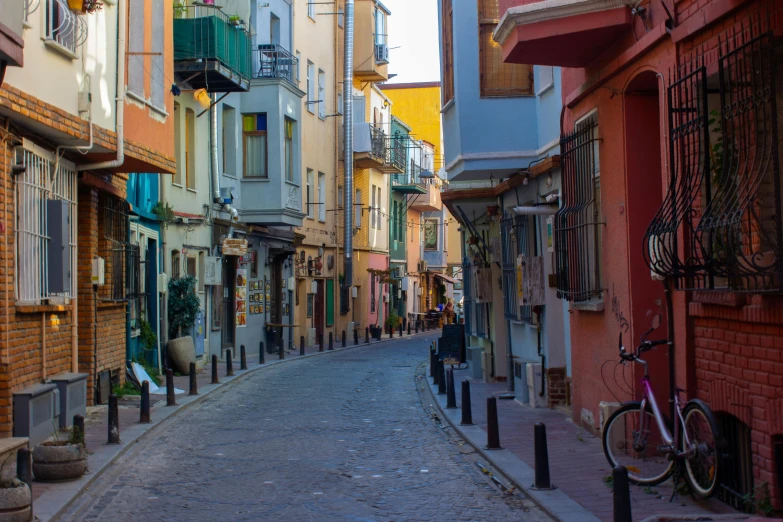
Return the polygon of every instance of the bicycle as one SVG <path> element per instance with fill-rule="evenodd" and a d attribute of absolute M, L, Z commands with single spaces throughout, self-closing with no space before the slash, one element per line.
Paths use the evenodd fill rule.
<path fill-rule="evenodd" d="M 707 404 L 697 399 L 691 399 L 684 404 L 679 395 L 683 390 L 677 389 L 674 398 L 676 418 L 673 435 L 669 430 L 653 393 L 647 363 L 639 356 L 657 346 L 668 344 L 668 340 L 648 341 L 646 337 L 658 327 L 654 324 L 641 338 L 641 342 L 634 353 L 628 353 L 624 347 L 620 333 L 619 350 L 622 365 L 631 362 L 644 365 L 643 396 L 642 401 L 625 403 L 609 417 L 602 435 L 604 452 L 612 467 L 626 466 L 630 482 L 645 486 L 653 486 L 661 483 L 672 475 L 675 465 L 684 462 L 686 478 L 692 495 L 702 498 L 709 498 L 716 490 L 718 478 L 718 431 L 714 416 Z M 660 323 L 660 316 L 655 319 Z"/>

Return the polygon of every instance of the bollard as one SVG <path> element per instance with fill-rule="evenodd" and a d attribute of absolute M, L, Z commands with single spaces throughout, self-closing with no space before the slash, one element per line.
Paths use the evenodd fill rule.
<path fill-rule="evenodd" d="M 445 367 L 443 361 L 439 361 L 438 368 L 438 395 L 446 394 L 446 378 Z"/>
<path fill-rule="evenodd" d="M 464 379 L 462 383 L 462 416 L 461 425 L 473 425 L 472 418 L 472 410 L 470 394 L 470 383 L 468 379 Z"/>
<path fill-rule="evenodd" d="M 219 384 L 220 382 L 218 376 L 218 359 L 217 355 L 212 354 L 212 363 L 211 367 L 212 373 L 212 384 Z"/>
<path fill-rule="evenodd" d="M 495 397 L 491 397 L 487 399 L 487 445 L 484 449 L 491 450 L 502 449 L 499 440 L 499 434 L 497 410 L 497 403 Z"/>
<path fill-rule="evenodd" d="M 119 422 L 118 401 L 118 397 L 112 394 L 109 398 L 108 413 L 108 444 L 119 444 L 120 442 Z"/>
<path fill-rule="evenodd" d="M 535 474 L 535 482 L 532 488 L 539 489 L 554 489 L 551 484 L 548 459 L 548 453 L 546 435 L 546 429 L 544 423 L 536 423 L 534 429 Z"/>
<path fill-rule="evenodd" d="M 190 363 L 189 384 L 189 395 L 193 396 L 198 395 L 197 382 L 196 362 L 192 362 Z M 242 346 L 242 352 L 244 356 L 244 346 Z"/>
<path fill-rule="evenodd" d="M 435 377 L 436 375 L 436 363 L 437 359 L 436 355 L 434 351 L 430 350 L 430 372 L 429 376 L 431 377 Z"/>
<path fill-rule="evenodd" d="M 167 400 L 167 406 L 176 406 L 175 395 L 174 390 L 173 371 L 170 367 L 166 371 L 166 384 L 167 388 L 166 392 Z"/>
<path fill-rule="evenodd" d="M 389 326 L 388 330 L 389 338 L 389 339 L 393 339 L 394 330 L 392 326 Z"/>
<path fill-rule="evenodd" d="M 365 344 L 369 344 L 369 327 L 366 327 L 365 330 Z"/>
<path fill-rule="evenodd" d="M 260 355 L 259 356 L 259 363 L 261 364 L 265 364 L 265 348 L 264 343 L 263 341 L 259 343 L 260 346 L 259 351 Z"/>
<path fill-rule="evenodd" d="M 341 347 L 344 348 L 346 347 L 346 333 L 343 329 L 341 337 Z"/>
<path fill-rule="evenodd" d="M 305 354 L 305 338 L 304 336 L 300 336 L 300 356 L 306 355 Z"/>
<path fill-rule="evenodd" d="M 329 334 L 329 339 L 328 350 L 330 351 L 334 350 L 333 341 L 333 332 L 330 331 Z"/>
<path fill-rule="evenodd" d="M 401 323 L 398 325 L 399 335 L 397 336 L 402 337 L 403 335 L 403 325 Z"/>
<path fill-rule="evenodd" d="M 323 338 L 323 334 L 321 333 L 318 338 L 319 352 L 323 352 L 324 351 Z"/>
<path fill-rule="evenodd" d="M 407 325 L 407 335 L 409 336 L 411 335 L 411 331 L 410 322 L 408 322 Z"/>
<path fill-rule="evenodd" d="M 246 350 L 244 343 L 240 346 L 240 370 L 246 370 L 248 369 L 247 365 Z"/>
<path fill-rule="evenodd" d="M 415 333 L 418 334 L 419 332 L 419 322 L 417 319 L 415 322 Z"/>
<path fill-rule="evenodd" d="M 73 422 L 72 431 L 74 440 L 82 443 L 86 450 L 86 441 L 84 421 L 84 417 L 78 414 L 73 416 Z"/>
<path fill-rule="evenodd" d="M 438 385 L 439 383 L 439 375 L 440 361 L 436 353 L 434 356 L 434 363 L 433 376 L 432 374 L 433 380 L 433 385 Z"/>
<path fill-rule="evenodd" d="M 447 377 L 447 409 L 457 409 L 456 399 L 453 369 L 449 369 Z"/>
<path fill-rule="evenodd" d="M 278 353 L 280 361 L 285 359 L 284 342 L 282 338 L 278 340 Z"/>
<path fill-rule="evenodd" d="M 613 469 L 612 475 L 613 477 L 613 518 L 614 522 L 632 522 L 632 514 L 630 498 L 628 471 L 624 466 L 618 466 Z"/>
<path fill-rule="evenodd" d="M 233 368 L 233 361 L 232 354 L 231 350 L 226 350 L 226 376 L 232 376 L 234 375 Z"/>
<path fill-rule="evenodd" d="M 353 335 L 354 342 L 354 346 L 356 346 L 359 344 L 358 335 L 358 329 L 356 328 L 354 328 Z"/>
<path fill-rule="evenodd" d="M 140 410 L 140 423 L 151 423 L 150 407 L 149 386 L 149 381 L 145 380 L 142 383 L 141 395 Z"/>

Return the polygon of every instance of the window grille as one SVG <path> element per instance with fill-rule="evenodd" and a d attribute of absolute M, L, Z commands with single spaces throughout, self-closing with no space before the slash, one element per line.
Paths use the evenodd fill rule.
<path fill-rule="evenodd" d="M 137 245 L 129 245 L 129 228 L 128 205 L 126 201 L 107 193 L 101 193 L 99 197 L 99 228 L 102 237 L 99 255 L 105 260 L 105 284 L 101 290 L 101 298 L 110 301 L 124 301 L 135 296 L 138 291 L 139 265 L 140 258 Z"/>
<path fill-rule="evenodd" d="M 602 234 L 599 161 L 599 143 L 597 117 L 595 113 L 577 124 L 575 131 L 560 137 L 563 204 L 555 216 L 555 238 L 557 282 L 557 294 L 559 298 L 575 302 L 585 302 L 602 296 L 601 267 Z"/>
<path fill-rule="evenodd" d="M 501 223 L 502 255 L 503 288 L 504 304 L 504 317 L 511 320 L 519 320 L 519 311 L 517 305 L 517 296 L 518 292 L 516 272 L 516 262 L 517 242 L 516 235 L 514 231 L 514 224 L 515 220 L 512 214 L 506 212 Z"/>
<path fill-rule="evenodd" d="M 16 199 L 17 215 L 16 238 L 16 265 L 17 269 L 16 286 L 16 299 L 23 303 L 40 304 L 45 300 L 55 298 L 69 298 L 76 295 L 76 277 L 73 269 L 76 265 L 77 219 L 77 174 L 73 164 L 65 160 L 55 161 L 54 155 L 34 145 L 25 142 L 24 146 L 16 149 L 17 161 L 25 166 L 25 170 L 16 179 Z M 69 268 L 71 283 L 69 291 L 59 294 L 50 293 L 48 281 L 50 261 L 47 203 L 50 199 L 68 201 L 68 214 L 70 219 L 68 252 L 63 261 L 69 263 Z"/>
<path fill-rule="evenodd" d="M 738 510 L 753 513 L 753 504 L 746 501 L 754 493 L 753 456 L 750 427 L 735 416 L 724 412 L 717 412 L 715 416 L 719 431 L 726 444 L 725 448 L 718 452 L 718 460 L 719 478 L 717 492 L 717 497 L 722 501 Z"/>
<path fill-rule="evenodd" d="M 772 33 L 760 33 L 760 22 L 750 29 L 720 40 L 718 63 L 718 97 L 707 90 L 708 80 L 703 56 L 683 67 L 669 89 L 670 180 L 668 194 L 648 229 L 645 238 L 645 255 L 650 269 L 662 276 L 672 277 L 679 289 L 725 289 L 748 292 L 779 292 L 783 287 L 783 223 L 781 215 L 781 185 L 777 138 L 776 85 L 781 78 Z M 683 233 L 684 243 L 678 245 L 680 229 Z"/>
<path fill-rule="evenodd" d="M 46 0 L 46 39 L 52 41 L 75 54 L 77 48 L 85 42 L 88 34 L 87 25 L 82 16 L 78 16 L 71 11 L 66 0 Z"/>
<path fill-rule="evenodd" d="M 485 303 L 474 303 L 475 315 L 475 333 L 477 336 L 484 337 L 486 336 L 486 325 L 485 306 L 489 305 Z"/>

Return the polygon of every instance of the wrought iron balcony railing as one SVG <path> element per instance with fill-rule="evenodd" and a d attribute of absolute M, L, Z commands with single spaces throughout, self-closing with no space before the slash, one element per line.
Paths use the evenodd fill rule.
<path fill-rule="evenodd" d="M 378 158 L 385 158 L 386 145 L 387 139 L 386 133 L 381 129 L 377 127 L 371 126 L 371 154 Z"/>
<path fill-rule="evenodd" d="M 395 137 L 397 136 L 388 138 L 388 144 L 386 147 L 385 163 L 390 166 L 395 168 L 401 171 L 405 171 L 407 151 L 407 139 L 402 137 Z"/>
<path fill-rule="evenodd" d="M 277 78 L 286 80 L 293 85 L 298 86 L 297 69 L 298 71 L 298 59 L 286 49 L 279 45 L 273 44 L 263 44 L 253 51 L 253 55 L 252 78 L 256 79 Z"/>

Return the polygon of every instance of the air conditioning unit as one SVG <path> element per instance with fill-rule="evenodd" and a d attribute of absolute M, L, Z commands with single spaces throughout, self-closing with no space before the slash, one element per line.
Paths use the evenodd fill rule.
<path fill-rule="evenodd" d="M 13 394 L 13 437 L 29 437 L 31 446 L 39 443 L 50 437 L 54 427 L 60 426 L 60 396 L 57 384 L 39 384 Z"/>
<path fill-rule="evenodd" d="M 527 363 L 526 373 L 530 407 L 534 408 L 546 406 L 546 395 L 545 390 L 543 395 L 539 395 L 542 391 L 542 365 L 537 363 Z"/>
<path fill-rule="evenodd" d="M 389 63 L 389 48 L 387 44 L 376 44 L 375 49 L 376 63 L 380 65 L 384 65 Z"/>

